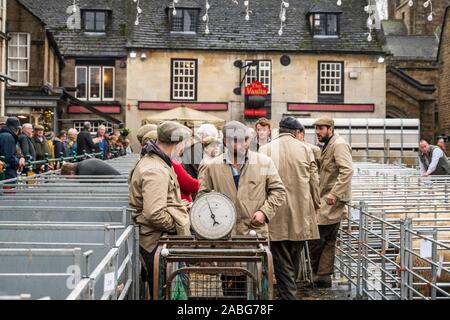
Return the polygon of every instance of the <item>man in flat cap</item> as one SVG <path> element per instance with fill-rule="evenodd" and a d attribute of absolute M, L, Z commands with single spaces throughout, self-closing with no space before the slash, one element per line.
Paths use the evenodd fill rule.
<path fill-rule="evenodd" d="M 3 156 L 5 160 L 4 161 L 6 165 L 5 172 L 5 179 L 12 179 L 17 177 L 17 171 L 22 171 L 25 164 L 25 159 L 17 154 L 17 147 L 18 137 L 21 131 L 21 127 L 19 119 L 15 117 L 8 117 L 5 123 L 5 127 L 0 130 L 0 156 Z"/>
<path fill-rule="evenodd" d="M 146 143 L 143 143 L 143 140 L 144 136 L 150 132 L 156 131 L 158 126 L 154 124 L 145 124 L 139 128 L 136 135 L 138 140 L 142 147 L 144 147 Z"/>
<path fill-rule="evenodd" d="M 47 155 L 49 159 L 50 157 L 51 159 L 50 149 L 47 140 L 44 135 L 44 127 L 41 125 L 35 125 L 33 134 L 32 143 L 34 147 L 35 151 L 36 158 L 35 161 L 45 160 L 46 156 Z M 36 168 L 34 172 L 38 173 L 42 172 L 44 169 L 44 165 L 43 165 L 39 167 L 41 168 Z"/>
<path fill-rule="evenodd" d="M 353 171 L 352 164 L 352 151 L 350 145 L 341 137 L 334 133 L 334 121 L 330 118 L 325 117 L 317 120 L 314 124 L 317 137 L 319 141 L 324 144 L 320 160 L 320 190 L 321 204 L 318 213 L 318 219 L 320 239 L 311 242 L 311 258 L 313 271 L 315 275 L 315 281 L 318 287 L 331 287 L 331 275 L 333 275 L 335 254 L 335 245 L 341 220 L 346 217 L 346 207 L 344 202 L 351 198 L 351 187 Z"/>
<path fill-rule="evenodd" d="M 200 191 L 199 195 L 213 191 L 219 192 L 228 196 L 236 206 L 237 214 L 237 223 L 232 234 L 247 235 L 252 230 L 264 237 L 269 237 L 268 223 L 274 218 L 279 207 L 285 202 L 286 192 L 277 170 L 272 160 L 265 155 L 249 151 L 250 140 L 248 127 L 238 121 L 231 121 L 224 126 L 223 133 L 223 142 L 226 149 L 224 153 L 201 166 L 199 172 Z M 245 276 L 222 276 L 224 295 L 244 294 L 246 286 Z"/>
<path fill-rule="evenodd" d="M 153 262 L 158 240 L 163 233 L 171 233 L 181 235 L 189 235 L 190 222 L 187 210 L 182 201 L 177 177 L 172 167 L 172 160 L 181 150 L 184 146 L 184 142 L 191 136 L 191 130 L 177 122 L 167 121 L 157 126 L 157 140 L 148 142 L 145 148 L 145 153 L 138 162 L 130 174 L 129 181 L 129 205 L 137 211 L 133 215 L 133 220 L 140 226 L 140 255 L 143 262 L 142 277 L 143 281 L 148 283 L 151 298 L 158 292 L 153 292 Z"/>
<path fill-rule="evenodd" d="M 274 264 L 274 269 L 280 298 L 284 300 L 295 300 L 297 291 L 296 279 L 299 272 L 302 250 L 303 252 L 307 240 L 319 239 L 319 232 L 316 217 L 316 211 L 320 206 L 318 172 L 312 150 L 300 139 L 303 126 L 296 118 L 290 116 L 282 119 L 279 124 L 279 136 L 266 145 L 260 147 L 260 152 L 267 155 L 273 160 L 285 187 L 287 200 L 278 210 L 276 215 L 269 224 L 270 241 Z"/>

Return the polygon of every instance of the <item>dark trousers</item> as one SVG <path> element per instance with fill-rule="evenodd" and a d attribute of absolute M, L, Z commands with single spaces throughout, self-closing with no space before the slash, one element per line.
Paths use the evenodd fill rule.
<path fill-rule="evenodd" d="M 141 269 L 141 281 L 148 284 L 149 292 L 150 296 L 150 300 L 153 299 L 153 295 L 158 293 L 154 293 L 153 290 L 153 284 L 154 262 L 154 257 L 156 250 L 156 248 L 150 253 L 140 246 L 139 250 L 140 252 L 140 256 L 142 264 Z M 143 298 L 141 295 L 141 299 Z"/>
<path fill-rule="evenodd" d="M 285 300 L 297 300 L 297 290 L 296 279 L 299 272 L 302 251 L 304 247 L 304 241 L 271 241 L 270 246 L 273 257 L 274 270 L 280 299 Z"/>
<path fill-rule="evenodd" d="M 309 242 L 310 248 L 310 252 L 312 268 L 313 272 L 317 275 L 321 276 L 328 275 L 332 275 L 334 270 L 335 252 L 335 246 L 339 229 L 340 223 L 329 225 L 319 225 L 320 240 L 314 240 Z"/>

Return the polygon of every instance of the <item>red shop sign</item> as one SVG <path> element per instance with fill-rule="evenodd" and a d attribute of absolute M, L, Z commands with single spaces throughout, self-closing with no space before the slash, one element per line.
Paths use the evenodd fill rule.
<path fill-rule="evenodd" d="M 245 87 L 245 95 L 250 96 L 267 96 L 269 91 L 267 87 L 266 87 L 259 81 L 254 80 L 252 83 Z"/>

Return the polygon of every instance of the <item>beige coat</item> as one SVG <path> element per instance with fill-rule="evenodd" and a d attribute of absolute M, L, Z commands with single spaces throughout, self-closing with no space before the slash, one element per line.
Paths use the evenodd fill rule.
<path fill-rule="evenodd" d="M 254 230 L 262 236 L 268 237 L 268 223 L 258 226 L 251 223 L 254 213 L 258 211 L 262 211 L 269 222 L 273 219 L 279 207 L 284 203 L 286 196 L 285 189 L 272 160 L 264 155 L 248 151 L 246 164 L 242 170 L 238 190 L 236 190 L 231 168 L 229 164 L 225 163 L 224 154 L 215 158 L 200 168 L 199 173 L 199 181 L 201 185 L 199 195 L 213 191 L 224 193 L 232 200 L 236 207 L 237 213 L 237 222 L 233 233 L 239 235 L 247 235 L 250 230 Z"/>
<path fill-rule="evenodd" d="M 287 197 L 285 204 L 281 206 L 276 215 L 269 224 L 270 238 L 271 241 L 300 241 L 311 240 L 320 238 L 317 224 L 316 211 L 320 206 L 319 187 L 318 172 L 313 153 L 310 147 L 298 140 L 292 135 L 288 133 L 281 135 L 267 145 L 260 148 L 260 152 L 267 155 L 273 160 L 286 189 Z"/>
<path fill-rule="evenodd" d="M 321 148 L 315 145 L 305 142 L 306 145 L 312 150 L 314 157 L 318 170 L 320 170 L 320 163 L 321 151 L 322 153 Z"/>
<path fill-rule="evenodd" d="M 326 203 L 325 198 L 329 193 L 333 194 L 337 199 L 350 200 L 352 191 L 351 186 L 353 172 L 352 163 L 352 151 L 350 145 L 341 137 L 334 135 L 322 153 L 320 160 L 320 188 L 321 206 L 318 212 L 318 225 L 329 225 L 337 223 L 346 217 L 346 207 L 344 203 L 339 201 L 335 204 L 331 206 Z"/>
<path fill-rule="evenodd" d="M 155 248 L 160 237 L 165 232 L 176 233 L 179 235 L 188 235 L 190 228 L 190 222 L 188 213 L 182 204 L 179 186 L 176 175 L 171 167 L 158 156 L 154 154 L 150 154 L 141 158 L 130 175 L 129 182 L 129 203 L 131 207 L 137 211 L 133 215 L 133 219 L 140 227 L 140 245 L 150 253 Z"/>

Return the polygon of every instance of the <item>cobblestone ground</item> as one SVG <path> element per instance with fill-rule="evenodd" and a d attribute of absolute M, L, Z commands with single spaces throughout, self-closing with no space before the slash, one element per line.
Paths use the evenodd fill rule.
<path fill-rule="evenodd" d="M 297 299 L 300 300 L 353 300 L 355 297 L 355 291 L 349 291 L 348 285 L 339 280 L 333 280 L 333 284 L 331 288 L 327 289 L 323 289 L 313 288 L 309 283 L 305 282 L 297 282 Z M 278 293 L 275 287 L 275 299 L 279 298 L 278 297 Z"/>
<path fill-rule="evenodd" d="M 300 300 L 350 300 L 354 299 L 354 294 L 351 292 L 346 284 L 341 284 L 337 281 L 333 281 L 332 288 L 326 289 L 321 289 L 313 288 L 309 285 L 303 284 L 298 284 L 298 289 L 297 298 Z"/>

